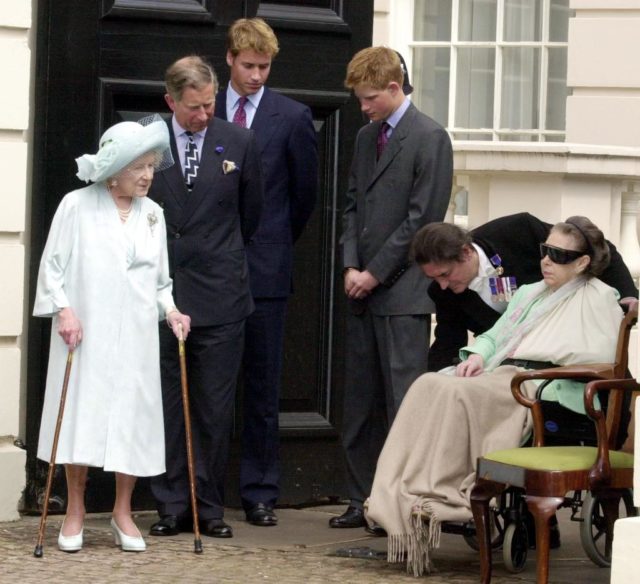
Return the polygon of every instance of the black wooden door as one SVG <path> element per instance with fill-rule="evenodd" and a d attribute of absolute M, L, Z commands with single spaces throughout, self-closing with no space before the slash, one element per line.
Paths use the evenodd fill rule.
<path fill-rule="evenodd" d="M 346 64 L 353 53 L 371 42 L 373 0 L 321 0 L 260 2 L 256 0 L 44 0 L 38 1 L 36 92 L 32 211 L 31 306 L 39 259 L 51 220 L 62 195 L 82 185 L 75 177 L 75 157 L 94 150 L 103 129 L 122 119 L 137 119 L 149 112 L 167 113 L 163 99 L 163 74 L 167 65 L 185 54 L 201 54 L 211 61 L 224 85 L 228 79 L 224 43 L 228 25 L 238 17 L 259 15 L 267 20 L 275 30 L 281 45 L 268 85 L 312 107 L 320 146 L 320 183 L 317 210 L 296 248 L 294 293 L 289 306 L 281 412 L 282 504 L 305 504 L 344 494 L 342 463 L 339 435 L 341 410 L 343 306 L 337 256 L 340 211 L 354 136 L 363 119 L 342 84 Z M 29 329 L 27 420 L 28 482 L 25 510 L 35 509 L 42 496 L 46 466 L 35 459 L 48 353 L 50 322 L 32 318 Z M 113 479 L 107 473 L 91 471 L 87 497 L 89 510 L 107 510 L 112 503 Z M 233 445 L 226 499 L 230 505 L 237 503 L 237 439 Z M 142 480 L 136 492 L 136 507 L 153 507 L 146 483 Z M 55 501 L 64 506 L 64 484 L 59 470 L 54 489 Z M 234 431 L 237 438 L 241 421 L 238 415 Z"/>

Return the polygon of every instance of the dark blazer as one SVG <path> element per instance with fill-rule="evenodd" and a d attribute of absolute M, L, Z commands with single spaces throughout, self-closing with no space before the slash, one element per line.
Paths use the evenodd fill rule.
<path fill-rule="evenodd" d="M 525 212 L 495 219 L 471 231 L 473 242 L 480 246 L 489 258 L 496 254 L 500 255 L 505 276 L 516 276 L 518 286 L 542 280 L 540 265 L 539 244 L 545 241 L 552 226 Z M 469 289 L 455 295 L 450 289 L 442 290 L 435 281 L 429 287 L 429 294 L 436 304 L 437 325 L 435 331 L 435 339 L 429 353 L 429 370 L 434 371 L 451 365 L 458 356 L 459 349 L 468 344 L 468 330 L 476 334 L 481 334 L 493 326 L 501 314 L 484 302 L 477 293 Z M 604 282 L 617 289 L 623 297 L 638 297 L 638 292 L 629 271 L 614 245 L 609 242 L 611 253 L 610 265 L 600 277 Z"/>
<path fill-rule="evenodd" d="M 251 287 L 254 298 L 267 297 L 285 297 L 290 294 L 292 286 L 293 244 L 300 235 L 312 212 L 316 202 L 318 162 L 316 136 L 310 109 L 306 106 L 270 90 L 266 87 L 250 127 L 255 133 L 261 160 L 264 180 L 264 204 L 259 226 L 248 243 L 247 250 Z M 226 120 L 226 102 L 227 92 L 224 88 L 216 97 L 215 116 Z"/>
<path fill-rule="evenodd" d="M 194 188 L 190 193 L 186 190 L 170 119 L 168 123 L 175 165 L 155 175 L 149 196 L 163 207 L 166 224 L 170 269 L 176 306 L 184 313 L 190 315 L 193 327 L 219 325 L 238 321 L 247 317 L 253 309 L 253 302 L 250 294 L 245 245 L 257 229 L 262 203 L 262 181 L 260 161 L 254 134 L 225 121 L 214 119 L 209 124 L 200 156 L 199 172 Z M 235 162 L 237 170 L 224 175 L 223 160 Z"/>
<path fill-rule="evenodd" d="M 443 220 L 451 195 L 453 161 L 451 144 L 447 131 L 411 104 L 394 130 L 380 159 L 375 161 L 376 145 L 380 122 L 369 123 L 357 135 L 343 220 L 343 234 L 341 240 L 344 266 L 368 271 L 382 283 L 364 300 L 372 312 L 379 315 L 416 315 L 431 313 L 434 307 L 427 293 L 428 283 L 418 266 L 409 262 L 408 254 L 413 235 L 426 223 Z M 352 301 L 352 308 L 357 311 L 356 303 Z"/>

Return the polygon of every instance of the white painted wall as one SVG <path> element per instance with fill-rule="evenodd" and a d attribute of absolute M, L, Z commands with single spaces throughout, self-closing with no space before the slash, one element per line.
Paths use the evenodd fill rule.
<path fill-rule="evenodd" d="M 640 1 L 584 0 L 574 0 L 571 4 L 576 10 L 576 17 L 569 22 L 568 83 L 574 90 L 567 102 L 567 141 L 594 144 L 611 144 L 640 147 L 640 69 L 632 56 L 640 53 Z"/>
<path fill-rule="evenodd" d="M 33 4 L 28 0 L 3 0 L 0 4 L 0 77 L 5 80 L 4 90 L 0 94 L 0 175 L 3 179 L 3 187 L 0 191 L 0 302 L 0 385 L 2 400 L 0 413 L 0 521 L 17 519 L 19 502 L 25 483 L 26 453 L 14 445 L 14 440 L 19 436 L 23 411 L 21 398 L 23 389 L 23 358 L 25 342 L 26 255 L 25 242 L 27 199 L 30 183 L 28 172 L 30 151 L 30 113 L 33 57 L 31 29 Z"/>

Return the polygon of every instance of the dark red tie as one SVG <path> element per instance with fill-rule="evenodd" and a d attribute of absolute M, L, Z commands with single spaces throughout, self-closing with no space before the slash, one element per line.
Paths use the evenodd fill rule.
<path fill-rule="evenodd" d="M 238 106 L 234 114 L 232 122 L 237 125 L 242 126 L 240 127 L 246 128 L 247 124 L 246 123 L 246 112 L 244 108 L 247 98 L 246 96 L 241 96 L 238 101 Z"/>
<path fill-rule="evenodd" d="M 383 122 L 380 126 L 378 135 L 377 140 L 377 159 L 380 158 L 387 144 L 389 139 L 387 133 L 390 126 L 387 122 Z"/>

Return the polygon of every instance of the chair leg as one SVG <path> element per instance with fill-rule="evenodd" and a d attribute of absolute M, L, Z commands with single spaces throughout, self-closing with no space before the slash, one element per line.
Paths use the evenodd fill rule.
<path fill-rule="evenodd" d="M 549 541 L 550 537 L 549 528 L 549 520 L 565 500 L 561 497 L 543 497 L 526 495 L 525 497 L 529 511 L 531 512 L 535 520 L 536 534 L 537 572 L 537 584 L 547 584 L 549 573 Z"/>
<path fill-rule="evenodd" d="M 602 507 L 605 521 L 606 536 L 605 543 L 605 555 L 611 558 L 612 550 L 614 524 L 619 516 L 619 508 L 621 497 L 620 491 L 605 491 L 594 492 L 594 495 L 597 495 L 599 501 Z"/>
<path fill-rule="evenodd" d="M 492 568 L 491 527 L 490 509 L 489 506 L 491 499 L 500 494 L 505 488 L 504 484 L 478 479 L 478 481 L 472 490 L 470 498 L 471 505 L 475 526 L 480 555 L 481 575 L 481 584 L 489 584 L 491 580 Z"/>

